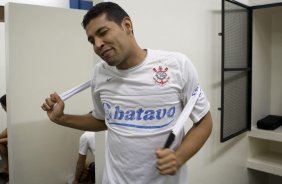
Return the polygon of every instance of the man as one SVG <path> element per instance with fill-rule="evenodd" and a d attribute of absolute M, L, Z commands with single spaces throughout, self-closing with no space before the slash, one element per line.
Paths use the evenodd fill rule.
<path fill-rule="evenodd" d="M 51 121 L 61 125 L 78 129 L 92 131 L 100 131 L 108 129 L 106 148 L 106 158 L 103 179 L 103 184 L 127 183 L 142 184 L 180 184 L 187 183 L 187 172 L 185 164 L 202 146 L 210 135 L 212 127 L 212 122 L 209 110 L 209 104 L 203 92 L 198 100 L 190 116 L 194 123 L 193 127 L 184 136 L 184 130 L 177 136 L 170 149 L 162 149 L 171 129 L 174 125 L 183 108 L 198 85 L 197 73 L 189 59 L 181 53 L 141 49 L 134 38 L 132 20 L 125 11 L 115 3 L 104 2 L 96 5 L 87 12 L 82 23 L 89 41 L 92 45 L 95 52 L 103 61 L 95 66 L 91 87 L 94 107 L 92 115 L 76 115 L 64 114 L 64 104 L 57 93 L 51 94 L 42 105 L 42 109 L 46 111 Z"/>
<path fill-rule="evenodd" d="M 95 163 L 93 162 L 90 163 L 88 167 L 86 173 L 85 170 L 86 166 L 87 152 L 90 151 L 93 155 L 94 157 L 95 149 L 95 132 L 91 132 L 85 131 L 81 136 L 79 142 L 79 153 L 76 168 L 74 178 L 72 182 L 72 184 L 87 183 L 95 183 L 95 169 L 93 172 L 92 168 L 95 168 Z"/>
<path fill-rule="evenodd" d="M 8 146 L 7 148 L 8 141 L 7 128 L 5 128 L 0 134 L 0 155 L 2 159 L 2 164 L 0 170 L 0 175 L 8 175 L 9 171 L 8 166 Z M 3 95 L 0 99 L 0 102 L 2 107 L 6 112 L 6 95 Z"/>

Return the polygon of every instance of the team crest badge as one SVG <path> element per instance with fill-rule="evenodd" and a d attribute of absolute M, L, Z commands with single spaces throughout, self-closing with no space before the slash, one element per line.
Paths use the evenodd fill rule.
<path fill-rule="evenodd" d="M 155 67 L 154 66 L 153 70 L 155 73 L 153 77 L 153 78 L 157 85 L 158 84 L 160 85 L 163 86 L 169 81 L 170 77 L 168 75 L 168 67 L 166 66 L 159 65 Z"/>

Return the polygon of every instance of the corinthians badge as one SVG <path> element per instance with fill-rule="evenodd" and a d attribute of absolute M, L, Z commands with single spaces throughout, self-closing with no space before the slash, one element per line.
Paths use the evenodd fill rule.
<path fill-rule="evenodd" d="M 153 77 L 154 81 L 158 84 L 162 86 L 163 86 L 169 81 L 170 77 L 168 75 L 168 68 L 165 64 L 165 66 L 161 65 L 159 65 L 155 67 L 154 66 L 153 70 L 155 73 Z"/>

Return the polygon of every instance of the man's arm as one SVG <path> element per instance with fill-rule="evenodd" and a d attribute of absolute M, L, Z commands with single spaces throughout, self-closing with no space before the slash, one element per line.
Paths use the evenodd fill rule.
<path fill-rule="evenodd" d="M 65 114 L 57 121 L 53 121 L 57 124 L 68 127 L 81 130 L 88 131 L 93 131 L 95 132 L 100 131 L 107 130 L 107 127 L 104 120 L 99 120 L 95 118 L 90 114 L 80 115 L 75 115 Z"/>
<path fill-rule="evenodd" d="M 85 167 L 86 159 L 86 155 L 79 154 L 76 167 L 74 179 L 72 183 L 73 184 L 79 184 L 80 177 L 82 176 L 83 171 Z"/>
<path fill-rule="evenodd" d="M 0 143 L 7 143 L 8 142 L 8 138 L 1 138 L 0 141 Z"/>
<path fill-rule="evenodd" d="M 197 153 L 204 144 L 210 135 L 212 130 L 212 120 L 210 112 L 209 112 L 197 123 L 195 123 L 187 133 L 184 138 L 181 144 L 177 149 L 176 151 L 175 151 L 171 149 L 158 149 L 156 152 L 157 158 L 157 167 L 159 170 L 160 174 L 169 175 L 175 174 L 180 167 L 195 154 Z"/>
<path fill-rule="evenodd" d="M 48 116 L 51 121 L 63 126 L 67 126 L 68 127 L 82 130 L 93 131 L 99 131 L 106 130 L 107 128 L 104 120 L 100 120 L 95 118 L 90 114 L 80 115 L 76 115 L 64 114 L 64 103 L 61 99 L 59 95 L 56 93 L 54 93 L 50 95 L 50 97 L 45 99 L 45 103 L 40 107 L 45 111 L 46 111 Z"/>
<path fill-rule="evenodd" d="M 5 138 L 7 138 L 7 128 L 5 128 L 0 134 L 0 139 Z"/>

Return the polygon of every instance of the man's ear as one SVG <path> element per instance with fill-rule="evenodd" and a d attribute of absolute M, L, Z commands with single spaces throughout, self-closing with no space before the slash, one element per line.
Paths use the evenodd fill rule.
<path fill-rule="evenodd" d="M 127 32 L 125 33 L 132 34 L 133 32 L 133 27 L 132 22 L 130 18 L 131 17 L 124 17 L 122 22 L 122 26 L 121 24 L 123 30 Z"/>

